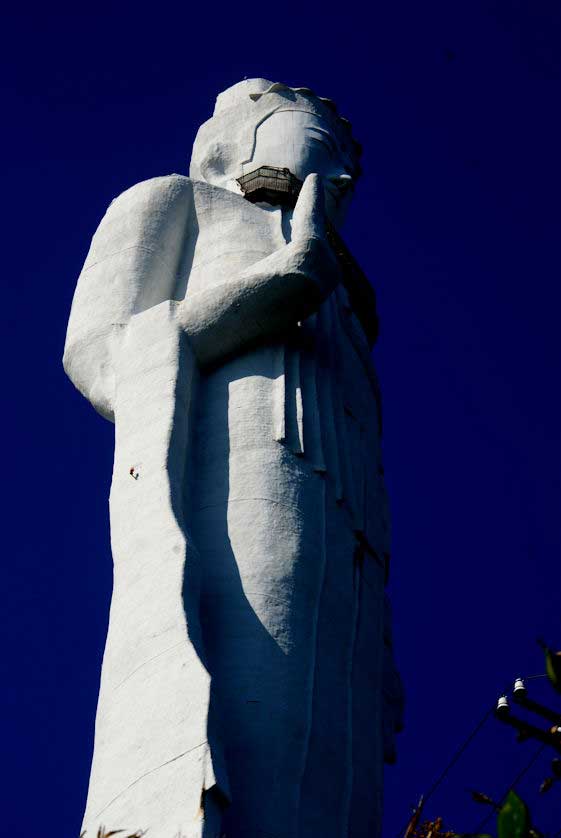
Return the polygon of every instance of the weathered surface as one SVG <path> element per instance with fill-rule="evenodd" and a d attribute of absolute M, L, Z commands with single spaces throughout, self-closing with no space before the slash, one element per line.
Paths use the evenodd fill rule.
<path fill-rule="evenodd" d="M 313 94 L 272 87 L 265 80 L 249 80 L 220 95 L 214 119 L 201 128 L 195 144 L 190 178 L 174 175 L 138 184 L 113 201 L 95 236 L 76 290 L 65 350 L 65 367 L 75 384 L 116 427 L 115 461 L 110 504 L 115 581 L 96 723 L 95 749 L 84 828 L 94 835 L 100 822 L 112 828 L 148 828 L 155 838 L 227 835 L 234 838 L 375 836 L 380 828 L 383 754 L 392 759 L 394 730 L 400 725 L 401 689 L 392 664 L 389 610 L 383 596 L 390 530 L 381 467 L 378 389 L 367 340 L 341 282 L 341 270 L 326 239 L 325 212 L 337 224 L 349 198 L 347 177 L 357 174 L 355 149 L 348 128 Z M 236 177 L 261 164 L 288 166 L 304 183 L 295 211 L 247 202 L 239 192 Z"/>

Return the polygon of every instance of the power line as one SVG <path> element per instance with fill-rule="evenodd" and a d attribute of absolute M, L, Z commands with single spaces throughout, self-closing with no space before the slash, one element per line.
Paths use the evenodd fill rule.
<path fill-rule="evenodd" d="M 519 676 L 523 682 L 539 679 L 549 678 L 547 677 L 549 676 L 545 673 L 541 674 L 536 674 L 528 676 Z M 503 694 L 507 695 L 506 694 L 510 692 L 512 682 L 503 688 Z"/>
<path fill-rule="evenodd" d="M 430 788 L 426 795 L 424 795 L 424 802 L 425 804 L 432 796 L 454 766 L 458 761 L 474 738 L 479 732 L 494 711 L 494 706 L 486 711 L 481 720 L 477 723 L 463 743 L 457 748 L 449 762 Z M 410 821 L 408 820 L 403 829 L 396 833 L 396 838 L 401 838 Z"/>
<path fill-rule="evenodd" d="M 455 752 L 449 762 L 430 788 L 426 795 L 423 796 L 424 804 L 429 800 L 463 754 L 471 742 L 479 732 L 489 718 L 496 711 L 494 706 L 489 709 L 475 726 L 468 736 Z M 519 782 L 536 761 L 546 746 L 542 744 L 526 766 L 509 786 L 502 799 L 503 800 L 511 789 Z M 538 679 L 547 678 L 547 674 L 535 674 L 522 678 L 526 681 Z M 403 828 L 397 832 L 395 838 L 400 838 L 410 823 L 410 819 L 408 819 Z M 476 834 L 487 822 L 493 813 L 486 816 L 476 831 Z M 561 838 L 561 830 L 553 837 L 554 838 Z"/>
<path fill-rule="evenodd" d="M 453 767 L 463 754 L 471 742 L 479 732 L 487 720 L 494 711 L 494 707 L 487 711 L 460 747 L 456 751 L 448 764 L 437 779 L 430 788 L 424 798 L 426 803 L 431 797 Z"/>
<path fill-rule="evenodd" d="M 515 787 L 535 763 L 538 759 L 546 747 L 547 747 L 545 743 L 539 746 L 525 766 L 514 779 L 506 790 L 501 798 L 501 804 L 504 802 L 509 792 L 515 788 Z M 493 810 L 488 814 L 487 814 L 477 827 L 475 831 L 475 835 L 479 834 L 481 830 L 487 823 L 493 815 Z"/>

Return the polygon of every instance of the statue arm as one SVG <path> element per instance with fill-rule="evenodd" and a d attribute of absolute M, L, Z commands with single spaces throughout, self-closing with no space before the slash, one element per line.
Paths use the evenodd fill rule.
<path fill-rule="evenodd" d="M 322 240 L 310 240 L 305 244 L 293 241 L 281 250 L 262 260 L 233 280 L 186 296 L 180 310 L 180 318 L 198 361 L 204 367 L 262 340 L 281 335 L 298 322 L 313 314 L 336 284 L 338 269 L 327 250 L 330 246 Z"/>
<path fill-rule="evenodd" d="M 103 416 L 113 421 L 114 383 L 114 363 L 128 323 L 133 315 L 175 296 L 177 280 L 185 248 L 185 240 L 191 228 L 190 220 L 193 204 L 191 180 L 183 176 L 172 175 L 148 180 L 134 186 L 123 193 L 111 203 L 95 234 L 75 291 L 68 327 L 63 358 L 64 368 L 75 385 Z"/>
<path fill-rule="evenodd" d="M 323 201 L 323 186 L 318 175 L 311 175 L 307 179 L 301 191 L 293 216 L 293 238 L 290 243 L 254 265 L 232 280 L 194 293 L 187 293 L 180 310 L 180 319 L 200 365 L 204 367 L 260 341 L 280 336 L 290 328 L 313 313 L 334 288 L 340 277 L 340 269 L 326 237 Z"/>

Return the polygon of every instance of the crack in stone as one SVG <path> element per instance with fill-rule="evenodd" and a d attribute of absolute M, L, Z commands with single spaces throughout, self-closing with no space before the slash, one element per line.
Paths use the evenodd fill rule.
<path fill-rule="evenodd" d="M 180 646 L 185 642 L 180 640 L 179 642 L 168 648 L 163 650 L 159 653 L 148 659 L 142 663 L 138 666 L 131 672 L 120 682 L 114 687 L 114 691 L 118 690 L 121 686 L 143 667 L 152 661 Z"/>
<path fill-rule="evenodd" d="M 208 739 L 205 741 L 170 759 L 160 765 L 153 768 L 143 774 L 121 791 L 95 815 L 95 819 L 99 818 L 116 800 L 144 778 L 164 767 L 167 765 L 176 761 L 195 750 L 207 744 Z"/>

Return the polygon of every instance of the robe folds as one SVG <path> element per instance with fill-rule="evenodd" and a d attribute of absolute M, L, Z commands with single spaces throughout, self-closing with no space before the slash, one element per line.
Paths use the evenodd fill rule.
<path fill-rule="evenodd" d="M 152 837 L 258 838 L 372 838 L 380 826 L 383 756 L 393 754 L 393 733 L 400 725 L 401 689 L 392 661 L 388 603 L 384 591 L 389 549 L 389 521 L 381 458 L 380 398 L 368 342 L 341 283 L 311 310 L 295 277 L 276 283 L 251 269 L 290 241 L 290 218 L 279 208 L 253 204 L 229 191 L 174 175 L 140 183 L 112 202 L 94 238 L 76 290 L 65 349 L 65 366 L 74 383 L 117 428 L 110 506 L 114 586 L 96 722 L 95 745 L 84 826 L 89 837 L 103 824 L 109 829 L 148 829 Z"/>

